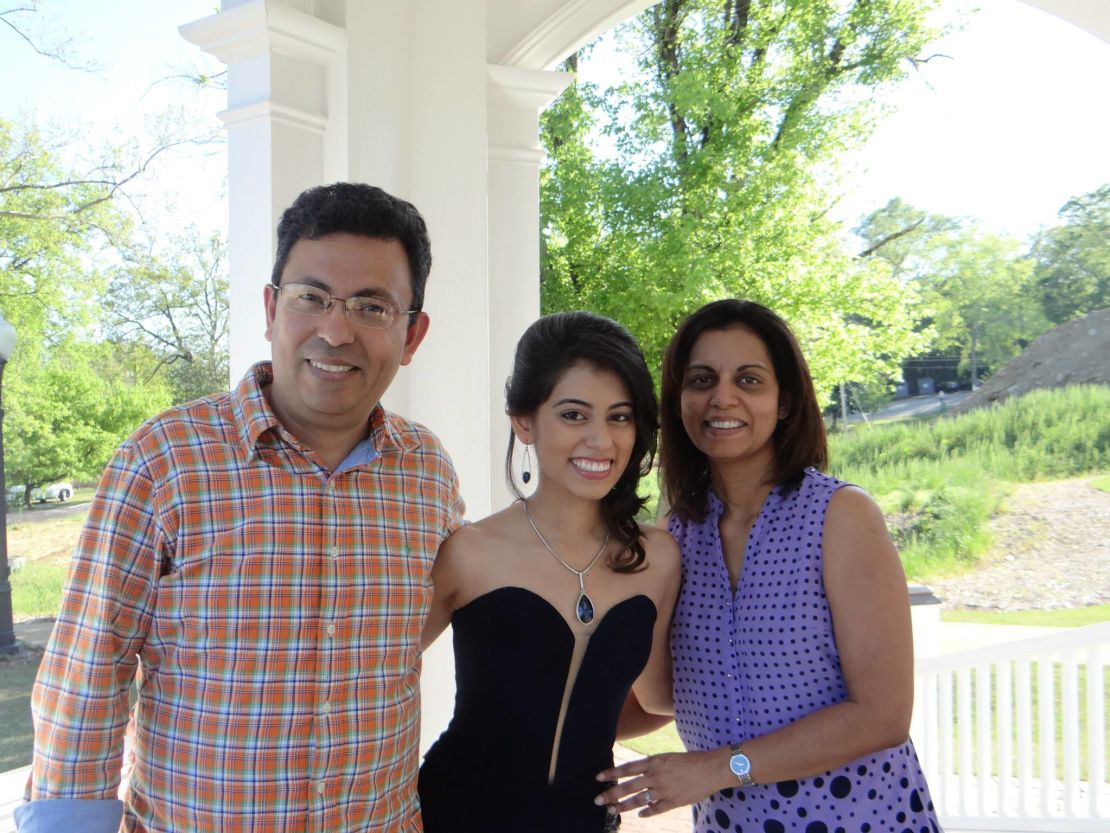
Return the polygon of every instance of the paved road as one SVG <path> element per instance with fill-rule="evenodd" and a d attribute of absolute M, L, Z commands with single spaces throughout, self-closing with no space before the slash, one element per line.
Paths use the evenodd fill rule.
<path fill-rule="evenodd" d="M 866 414 L 866 420 L 897 419 L 931 415 L 941 413 L 970 395 L 970 391 L 958 391 L 953 393 L 945 393 L 942 398 L 938 395 L 916 396 L 894 401 L 873 413 Z M 848 419 L 849 424 L 864 421 L 864 417 L 858 413 L 850 413 Z"/>
<path fill-rule="evenodd" d="M 13 510 L 9 506 L 6 518 L 6 525 L 10 526 L 18 524 L 37 523 L 87 511 L 90 499 L 86 498 L 69 501 L 65 503 L 51 502 L 41 504 L 35 503 L 28 509 Z"/>

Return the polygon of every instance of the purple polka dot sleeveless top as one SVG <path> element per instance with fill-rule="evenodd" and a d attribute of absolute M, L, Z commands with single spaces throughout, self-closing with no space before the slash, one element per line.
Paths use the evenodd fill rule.
<path fill-rule="evenodd" d="M 709 750 L 771 732 L 805 715 L 847 698 L 823 583 L 822 544 L 824 517 L 833 492 L 847 484 L 809 469 L 798 489 L 787 492 L 779 485 L 771 491 L 751 531 L 736 593 L 731 591 L 719 534 L 722 501 L 710 490 L 707 520 L 685 523 L 672 516 L 669 528 L 682 550 L 682 586 L 672 626 L 675 720 L 684 745 L 691 750 Z M 933 833 L 939 830 L 933 805 L 912 744 L 906 744 L 866 755 L 842 767 L 812 778 L 723 790 L 693 807 L 696 833 Z"/>

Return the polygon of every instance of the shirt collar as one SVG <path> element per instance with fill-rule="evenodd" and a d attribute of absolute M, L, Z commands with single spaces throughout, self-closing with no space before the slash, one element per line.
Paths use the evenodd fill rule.
<path fill-rule="evenodd" d="M 379 402 L 372 411 L 370 415 L 370 436 L 374 446 L 380 454 L 390 451 L 404 451 L 413 450 L 421 444 L 413 431 L 407 429 L 405 421 L 396 415 L 384 409 Z"/>
<path fill-rule="evenodd" d="M 264 388 L 273 381 L 272 362 L 262 361 L 252 366 L 240 381 L 233 394 L 233 412 L 240 437 L 248 453 L 252 453 L 261 436 L 272 429 L 278 428 L 280 424 L 270 407 L 265 397 Z"/>
<path fill-rule="evenodd" d="M 250 368 L 239 383 L 234 392 L 234 416 L 241 439 L 249 454 L 254 452 L 262 436 L 281 427 L 280 423 L 266 399 L 264 390 L 273 380 L 272 361 L 260 361 Z M 369 462 L 383 452 L 413 450 L 421 444 L 412 431 L 406 430 L 404 421 L 399 417 L 387 411 L 378 403 L 371 412 L 369 419 L 371 448 L 357 446 L 351 453 L 360 455 L 359 462 Z M 355 464 L 350 454 L 342 467 Z"/>
<path fill-rule="evenodd" d="M 712 523 L 716 527 L 722 514 L 724 506 L 723 502 L 710 485 L 707 489 L 707 521 Z"/>

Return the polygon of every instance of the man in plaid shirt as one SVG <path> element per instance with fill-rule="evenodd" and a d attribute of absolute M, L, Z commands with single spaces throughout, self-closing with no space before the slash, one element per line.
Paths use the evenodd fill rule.
<path fill-rule="evenodd" d="M 22 832 L 109 833 L 119 830 L 188 833 L 211 831 L 420 831 L 415 787 L 418 762 L 420 635 L 431 596 L 430 569 L 439 543 L 460 525 L 463 508 L 452 463 L 436 438 L 423 427 L 384 410 L 378 402 L 400 366 L 409 363 L 430 326 L 421 304 L 432 257 L 424 221 L 412 205 L 371 186 L 342 183 L 303 192 L 280 220 L 276 264 L 264 297 L 273 360 L 254 365 L 235 390 L 179 406 L 147 422 L 121 446 L 105 471 L 76 550 L 58 619 L 33 692 L 36 752 L 26 802 L 15 813 Z M 126 792 L 118 799 L 123 766 L 130 771 Z"/>

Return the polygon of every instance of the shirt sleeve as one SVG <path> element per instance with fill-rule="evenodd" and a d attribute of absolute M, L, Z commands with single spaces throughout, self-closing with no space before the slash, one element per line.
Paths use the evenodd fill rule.
<path fill-rule="evenodd" d="M 448 466 L 449 476 L 447 480 L 447 504 L 448 508 L 446 533 L 443 537 L 447 537 L 465 524 L 465 503 L 461 494 L 458 478 L 453 465 L 449 461 Z"/>
<path fill-rule="evenodd" d="M 118 800 L 59 800 L 35 800 L 17 807 L 14 812 L 17 833 L 71 833 L 76 830 L 85 833 L 117 833 L 122 819 L 123 803 Z"/>
<path fill-rule="evenodd" d="M 22 815 L 26 824 L 50 823 L 68 810 L 63 806 L 47 809 L 33 806 L 45 799 L 79 799 L 65 804 L 86 805 L 75 812 L 98 814 L 99 808 L 116 801 L 120 782 L 124 735 L 129 713 L 129 695 L 138 660 L 151 621 L 158 576 L 165 548 L 156 519 L 154 482 L 140 461 L 131 441 L 119 449 L 105 470 L 74 553 L 63 593 L 62 607 L 41 663 L 31 699 L 35 736 L 32 771 Z M 68 830 L 100 829 L 70 824 Z"/>

